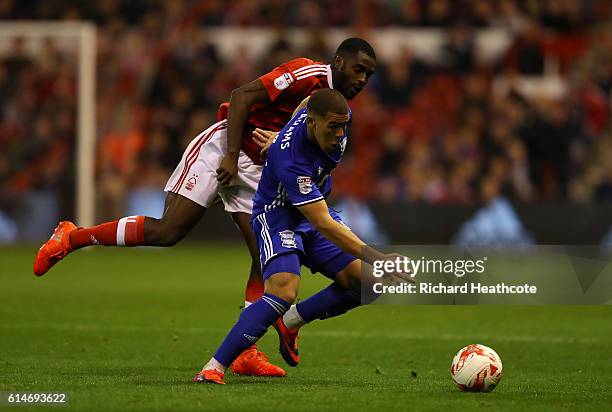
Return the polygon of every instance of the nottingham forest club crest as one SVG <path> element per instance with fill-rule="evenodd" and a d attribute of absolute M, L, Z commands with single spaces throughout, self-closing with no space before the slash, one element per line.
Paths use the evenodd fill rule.
<path fill-rule="evenodd" d="M 312 192 L 312 181 L 311 177 L 305 176 L 300 176 L 297 178 L 298 188 L 300 193 L 306 195 Z"/>
<path fill-rule="evenodd" d="M 194 174 L 188 179 L 186 184 L 185 185 L 186 190 L 191 191 L 192 191 L 197 182 L 197 180 L 198 176 Z"/>

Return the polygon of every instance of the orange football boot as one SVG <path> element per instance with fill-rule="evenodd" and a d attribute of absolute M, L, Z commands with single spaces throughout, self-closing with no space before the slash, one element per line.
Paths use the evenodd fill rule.
<path fill-rule="evenodd" d="M 267 356 L 262 352 L 258 351 L 256 345 L 252 345 L 251 347 L 242 352 L 236 360 L 231 364 L 230 368 L 234 374 L 249 376 L 280 377 L 286 376 L 286 372 L 281 368 L 269 362 Z"/>
<path fill-rule="evenodd" d="M 204 370 L 197 373 L 192 379 L 193 382 L 200 383 L 210 383 L 223 385 L 227 384 L 223 380 L 225 374 L 215 369 L 210 369 L 208 370 Z"/>
<path fill-rule="evenodd" d="M 51 238 L 38 250 L 33 266 L 35 275 L 40 276 L 44 275 L 50 268 L 72 251 L 69 241 L 69 234 L 77 228 L 75 224 L 69 221 L 61 221 L 55 229 Z"/>
<path fill-rule="evenodd" d="M 298 365 L 300 360 L 297 342 L 298 336 L 298 330 L 292 330 L 286 327 L 281 316 L 273 325 L 279 336 L 280 345 L 279 350 L 283 358 L 289 366 L 295 367 Z"/>

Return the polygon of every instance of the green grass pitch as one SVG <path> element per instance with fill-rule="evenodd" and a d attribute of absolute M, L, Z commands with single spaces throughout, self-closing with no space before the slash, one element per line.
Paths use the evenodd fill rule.
<path fill-rule="evenodd" d="M 287 367 L 288 377 L 279 379 L 226 376 L 226 386 L 192 384 L 191 377 L 212 354 L 239 313 L 248 264 L 246 252 L 241 246 L 215 246 L 208 244 L 188 244 L 165 250 L 102 248 L 73 254 L 42 278 L 35 278 L 31 268 L 35 247 L 0 248 L 0 391 L 69 392 L 71 402 L 65 410 L 103 411 L 120 410 L 271 410 L 444 410 L 609 410 L 612 404 L 612 307 L 526 306 L 373 306 L 357 309 L 341 317 L 308 325 L 301 333 L 301 365 L 294 369 Z M 480 343 L 493 347 L 503 359 L 504 377 L 496 390 L 488 394 L 463 393 L 455 388 L 448 371 L 456 350 L 469 343 Z M 308 273 L 303 275 L 301 297 L 306 297 L 328 283 L 324 277 Z M 277 337 L 272 329 L 260 342 L 260 348 L 269 354 L 274 362 L 285 366 L 277 351 Z"/>

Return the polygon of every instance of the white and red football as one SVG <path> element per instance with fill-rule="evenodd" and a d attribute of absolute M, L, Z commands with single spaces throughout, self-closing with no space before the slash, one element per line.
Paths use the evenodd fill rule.
<path fill-rule="evenodd" d="M 492 349 L 486 346 L 479 344 L 473 344 L 465 347 L 458 351 L 452 362 L 450 371 L 453 379 L 457 385 L 462 391 L 477 392 L 488 392 L 494 389 L 502 378 L 502 363 L 498 354 Z"/>

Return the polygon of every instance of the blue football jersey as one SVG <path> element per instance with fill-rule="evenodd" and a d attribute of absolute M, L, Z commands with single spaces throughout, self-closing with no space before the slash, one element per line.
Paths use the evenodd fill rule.
<path fill-rule="evenodd" d="M 288 220 L 292 220 L 296 223 L 305 219 L 296 207 L 327 198 L 331 191 L 332 185 L 331 172 L 339 163 L 346 146 L 347 138 L 346 131 L 341 143 L 336 151 L 329 153 L 324 152 L 316 142 L 308 140 L 306 123 L 307 107 L 296 114 L 280 132 L 273 144 L 270 146 L 258 188 L 253 200 L 253 217 L 262 213 L 275 211 L 275 218 L 284 218 Z"/>

